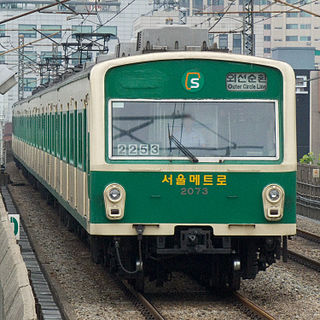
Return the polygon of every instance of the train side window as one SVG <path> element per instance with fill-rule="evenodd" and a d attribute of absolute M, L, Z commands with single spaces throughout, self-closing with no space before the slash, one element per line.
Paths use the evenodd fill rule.
<path fill-rule="evenodd" d="M 45 113 L 43 116 L 44 124 L 44 132 L 45 134 L 43 136 L 43 150 L 46 151 L 48 150 L 48 114 Z"/>
<path fill-rule="evenodd" d="M 43 119 L 41 118 L 43 118 L 41 114 L 39 116 L 39 125 L 38 129 L 40 130 L 38 130 L 39 136 L 38 140 L 39 142 L 39 148 L 42 149 L 42 143 L 43 129 L 43 125 L 42 123 Z"/>
<path fill-rule="evenodd" d="M 67 125 L 67 115 L 65 112 L 62 116 L 62 159 L 66 161 L 67 159 Z"/>
<path fill-rule="evenodd" d="M 53 112 L 51 115 L 50 113 L 51 129 L 50 135 L 51 147 L 51 154 L 54 155 L 55 155 L 56 150 L 55 145 L 55 115 Z"/>
<path fill-rule="evenodd" d="M 40 115 L 37 115 L 37 147 L 40 148 L 41 148 L 41 120 Z"/>
<path fill-rule="evenodd" d="M 38 149 L 38 122 L 39 122 L 38 120 L 39 116 L 37 115 L 35 115 L 35 145 Z"/>
<path fill-rule="evenodd" d="M 50 124 L 49 126 L 50 118 L 50 114 L 47 114 L 46 117 L 46 125 L 47 123 L 46 132 L 46 148 L 49 153 L 50 151 Z"/>
<path fill-rule="evenodd" d="M 36 144 L 35 138 L 37 137 L 35 137 L 36 127 L 35 129 L 36 123 L 36 118 L 34 114 L 32 117 L 32 143 L 34 147 Z"/>
<path fill-rule="evenodd" d="M 74 164 L 74 130 L 74 114 L 75 113 L 71 112 L 69 117 L 70 121 L 69 130 L 70 128 L 69 135 L 70 133 L 69 148 L 69 155 L 70 163 L 73 164 Z"/>
<path fill-rule="evenodd" d="M 83 167 L 83 117 L 82 113 L 79 112 L 78 115 L 78 125 L 77 129 L 78 133 L 77 137 L 78 142 L 77 155 L 77 164 L 78 168 L 82 169 Z"/>
<path fill-rule="evenodd" d="M 49 125 L 48 121 L 48 117 L 46 113 L 44 113 L 42 117 L 42 121 L 43 125 L 42 132 L 43 136 L 42 137 L 43 149 L 44 151 L 48 151 L 48 145 L 47 147 L 48 139 L 47 135 L 48 129 L 48 125 Z"/>
<path fill-rule="evenodd" d="M 51 147 L 50 140 L 50 135 L 51 131 L 50 133 L 51 128 L 50 119 L 50 114 L 48 113 L 49 114 L 45 114 L 46 128 L 45 133 L 46 131 L 46 145 L 45 147 L 48 152 L 50 152 Z"/>
<path fill-rule="evenodd" d="M 42 114 L 40 116 L 40 140 L 39 138 L 40 142 L 40 149 L 43 149 L 44 147 L 44 142 L 43 140 L 45 135 L 44 130 L 44 126 L 45 128 L 44 123 L 45 119 L 44 116 L 46 115 Z"/>
<path fill-rule="evenodd" d="M 85 172 L 88 166 L 89 168 L 89 150 L 87 150 L 87 139 L 89 142 L 89 135 L 87 132 L 87 116 L 86 109 L 84 109 L 83 114 L 83 137 L 83 154 L 83 169 Z M 88 140 L 87 137 L 87 133 L 88 135 Z"/>
<path fill-rule="evenodd" d="M 74 115 L 74 119 L 73 123 L 74 123 L 73 135 L 73 139 L 74 145 L 73 149 L 74 165 L 77 166 L 77 136 L 78 138 L 77 129 L 77 113 L 78 113 L 77 109 L 75 110 Z M 77 108 L 77 102 L 75 102 L 75 104 L 76 108 Z"/>
<path fill-rule="evenodd" d="M 33 120 L 33 138 L 34 146 L 35 146 L 37 145 L 36 140 L 36 135 L 37 129 L 36 131 L 37 126 L 36 128 L 37 124 L 37 117 L 38 116 L 34 115 Z"/>
<path fill-rule="evenodd" d="M 60 120 L 60 116 L 57 112 L 55 115 L 55 135 L 56 143 L 55 141 L 56 147 L 56 154 L 59 159 L 61 155 L 60 148 L 61 130 Z"/>

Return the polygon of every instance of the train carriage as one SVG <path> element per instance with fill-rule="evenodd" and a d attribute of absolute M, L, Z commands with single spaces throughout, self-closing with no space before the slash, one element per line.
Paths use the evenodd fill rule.
<path fill-rule="evenodd" d="M 253 57 L 209 52 L 177 52 L 173 53 L 157 53 L 114 59 L 97 64 L 92 68 L 51 87 L 15 105 L 13 120 L 14 125 L 13 148 L 16 159 L 54 196 L 70 216 L 78 222 L 87 233 L 94 260 L 106 264 L 134 282 L 142 290 L 145 275 L 157 280 L 159 284 L 168 279 L 171 271 L 184 270 L 202 278 L 209 286 L 234 290 L 239 288 L 240 278 L 254 278 L 259 270 L 264 270 L 280 256 L 281 237 L 295 234 L 296 223 L 295 210 L 296 152 L 294 74 L 290 66 L 282 62 Z"/>

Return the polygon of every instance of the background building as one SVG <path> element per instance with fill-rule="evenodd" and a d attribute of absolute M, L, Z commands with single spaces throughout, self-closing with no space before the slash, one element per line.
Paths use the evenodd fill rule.
<path fill-rule="evenodd" d="M 4 115 L 5 121 L 11 121 L 11 105 L 20 97 L 25 97 L 31 94 L 36 87 L 49 81 L 52 76 L 63 72 L 87 61 L 92 61 L 100 54 L 108 54 L 119 41 L 129 41 L 132 37 L 132 22 L 142 14 L 152 11 L 154 4 L 144 0 L 127 1 L 113 0 L 88 1 L 84 0 L 73 0 L 27 15 L 25 14 L 53 3 L 52 1 L 40 0 L 17 1 L 9 0 L 0 0 L 0 64 L 4 64 L 16 73 L 20 81 L 19 85 L 12 89 L 5 95 L 0 95 L 0 115 Z M 93 36 L 92 33 L 113 35 L 105 45 L 103 43 L 105 38 L 100 36 Z M 100 45 L 93 48 L 86 46 L 93 40 Z M 84 33 L 81 39 L 77 38 L 78 33 Z M 8 20 L 21 15 L 19 19 Z M 79 52 L 79 40 L 81 47 Z M 62 58 L 68 56 L 67 60 Z M 51 40 L 46 38 L 50 36 Z"/>
<path fill-rule="evenodd" d="M 160 28 L 167 24 L 184 24 L 189 27 L 208 30 L 208 46 L 239 54 L 244 54 L 244 41 L 249 34 L 253 35 L 253 49 L 255 56 L 271 57 L 275 47 L 287 48 L 306 47 L 313 48 L 315 57 L 313 69 L 318 69 L 320 61 L 320 37 L 317 32 L 320 28 L 319 17 L 312 14 L 320 13 L 320 0 L 289 0 L 287 5 L 272 2 L 265 0 L 253 0 L 253 14 L 245 13 L 243 0 L 81 0 L 70 0 L 29 15 L 23 14 L 53 4 L 50 0 L 0 0 L 0 64 L 5 64 L 17 73 L 20 79 L 19 85 L 0 98 L 0 114 L 5 116 L 5 121 L 11 121 L 11 105 L 19 98 L 28 96 L 36 86 L 46 83 L 53 75 L 61 73 L 86 61 L 94 61 L 97 55 L 110 54 L 119 42 L 134 41 L 138 32 L 145 28 Z M 108 34 L 112 35 L 106 45 L 95 47 L 95 51 L 86 50 L 92 40 L 97 41 L 98 38 L 91 33 Z M 76 37 L 76 33 L 89 34 L 80 39 Z M 19 15 L 25 16 L 9 21 L 7 20 Z M 30 44 L 19 49 L 19 43 Z M 107 39 L 100 36 L 100 43 Z M 44 37 L 51 35 L 52 41 Z M 67 60 L 62 58 L 68 56 Z M 81 45 L 79 50 L 79 40 Z"/>

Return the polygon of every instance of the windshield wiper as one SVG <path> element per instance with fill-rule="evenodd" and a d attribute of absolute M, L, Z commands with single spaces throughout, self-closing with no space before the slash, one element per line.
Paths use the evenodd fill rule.
<path fill-rule="evenodd" d="M 199 162 L 199 161 L 185 146 L 180 143 L 176 137 L 169 133 L 169 137 L 170 147 L 171 149 L 171 141 L 181 150 L 184 155 L 188 157 L 191 162 L 195 163 Z"/>

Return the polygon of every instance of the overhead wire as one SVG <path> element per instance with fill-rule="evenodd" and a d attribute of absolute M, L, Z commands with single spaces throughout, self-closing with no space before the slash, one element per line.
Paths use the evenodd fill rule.
<path fill-rule="evenodd" d="M 104 23 L 99 26 L 95 31 L 96 31 L 101 27 L 105 25 L 111 21 L 119 15 L 125 10 L 133 3 L 137 0 L 132 0 L 128 3 L 127 4 L 127 5 L 120 10 L 113 16 Z"/>
<path fill-rule="evenodd" d="M 26 15 L 38 12 L 40 13 L 41 10 L 46 9 L 52 6 L 58 5 L 62 5 L 68 9 L 75 14 L 80 15 L 82 20 L 79 25 L 84 25 L 84 23 L 89 22 L 98 26 L 94 31 L 95 32 L 101 27 L 107 24 L 115 18 L 124 12 L 129 6 L 133 4 L 136 0 L 132 0 L 128 2 L 125 6 L 114 15 L 105 22 L 102 21 L 97 9 L 97 1 L 95 1 L 95 7 L 92 11 L 95 9 L 97 16 L 98 22 L 90 20 L 88 15 L 92 12 L 89 12 L 88 7 L 87 9 L 88 13 L 85 18 L 85 15 L 77 12 L 68 6 L 63 3 L 71 0 L 55 0 L 56 3 L 36 9 L 20 15 L 1 21 L 0 24 L 16 19 Z M 62 31 L 63 33 L 62 40 L 66 36 L 67 30 L 61 30 L 43 38 L 37 39 L 15 48 L 9 49 L 1 44 L 1 47 L 7 51 L 0 52 L 0 56 L 9 53 L 13 51 L 17 51 L 21 48 L 29 46 L 47 38 L 49 38 L 57 34 Z M 24 54 L 21 55 L 26 58 L 35 63 L 34 67 L 39 68 L 39 71 L 32 71 L 39 74 L 40 71 L 40 67 L 37 63 Z M 66 54 L 65 58 L 69 59 L 73 54 L 77 52 L 77 50 L 71 49 L 71 52 Z M 61 42 L 59 43 L 55 41 L 56 45 L 62 46 Z M 71 36 L 69 34 L 68 38 Z"/>
<path fill-rule="evenodd" d="M 197 27 L 200 24 L 202 27 L 203 23 L 209 22 L 212 19 L 217 17 L 212 16 L 214 17 L 212 17 L 208 18 L 203 21 L 199 23 L 197 23 L 194 25 L 193 26 L 193 27 Z M 236 0 L 233 0 L 232 2 L 227 5 L 229 6 L 226 6 L 227 9 L 222 10 L 226 12 L 229 10 Z M 215 26 L 217 23 L 214 25 Z M 208 9 L 208 6 L 207 7 Z"/>
<path fill-rule="evenodd" d="M 59 3 L 61 4 L 69 1 L 71 0 L 62 0 L 59 2 L 55 2 L 55 3 L 32 10 L 19 15 L 8 18 L 4 20 L 0 21 L 0 24 L 3 24 L 10 21 L 23 17 L 27 15 L 42 11 L 43 10 L 51 7 L 54 6 L 58 5 Z"/>

